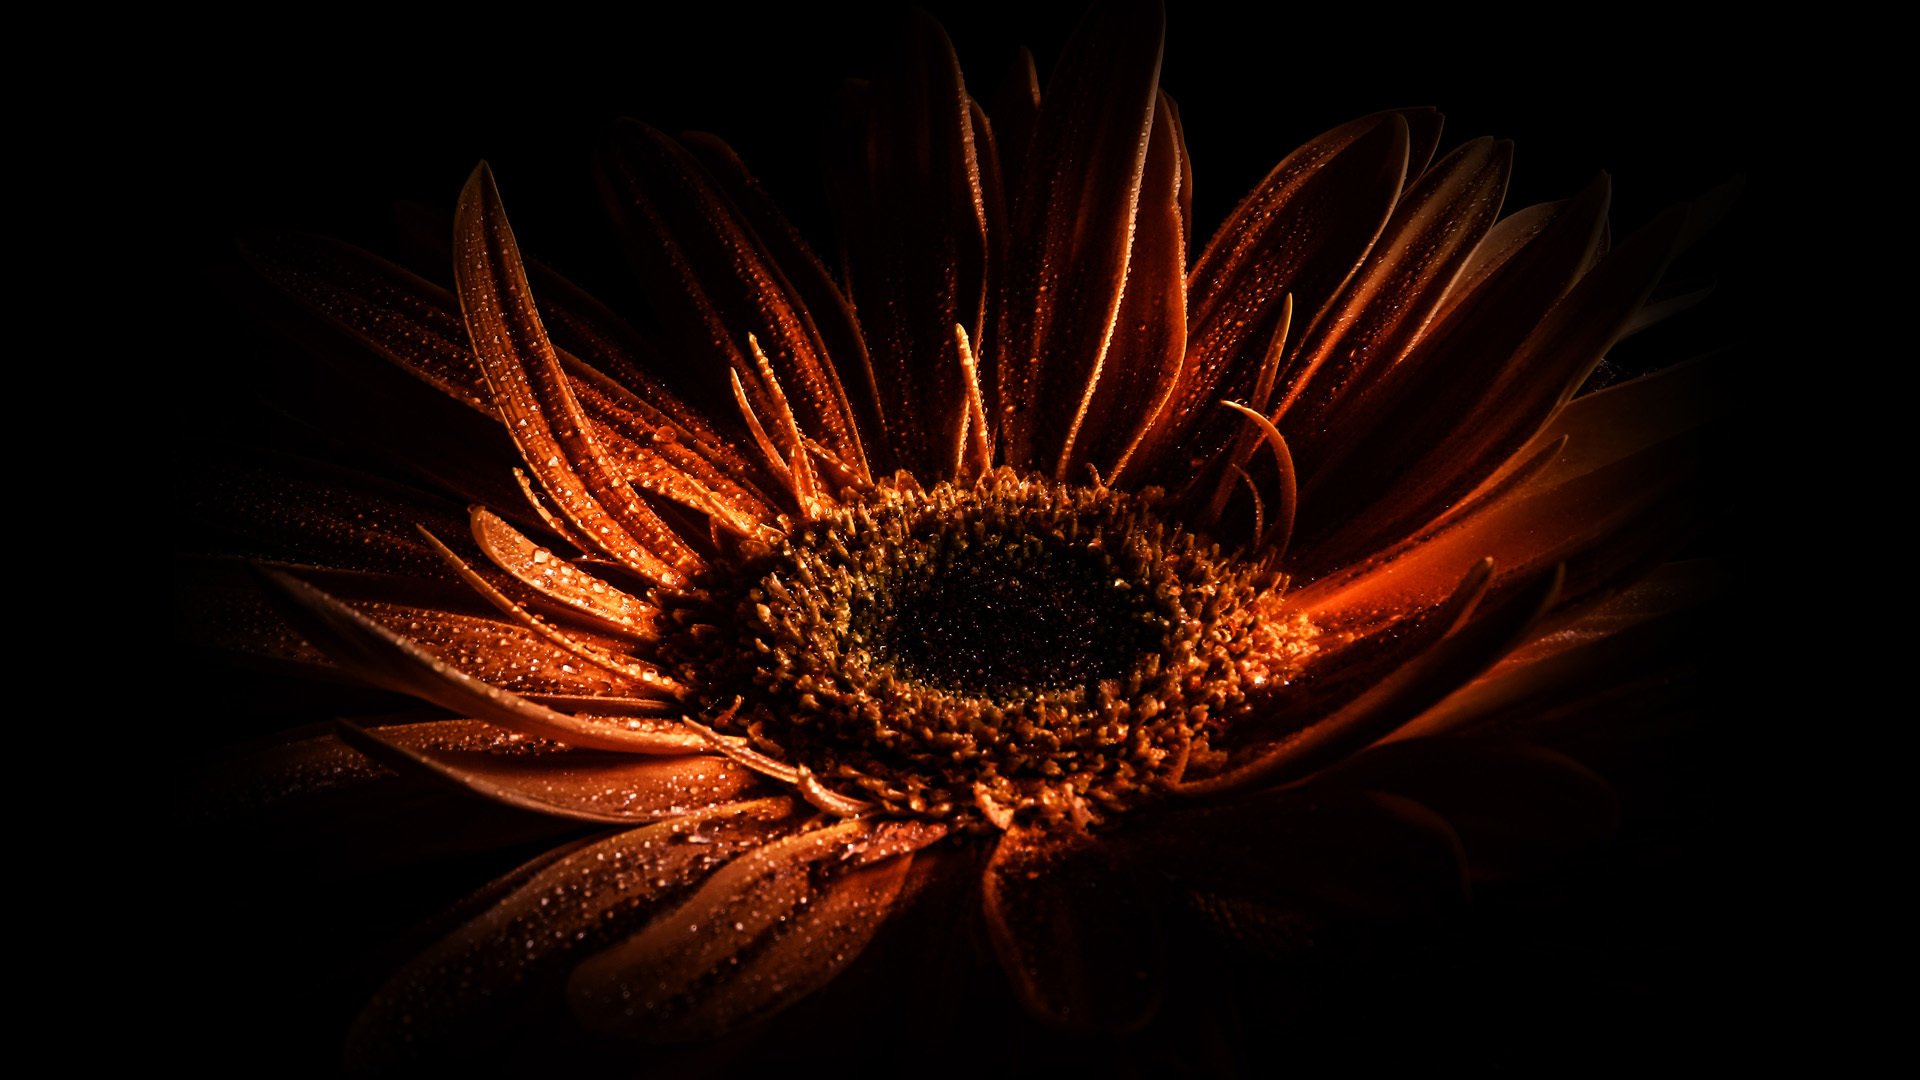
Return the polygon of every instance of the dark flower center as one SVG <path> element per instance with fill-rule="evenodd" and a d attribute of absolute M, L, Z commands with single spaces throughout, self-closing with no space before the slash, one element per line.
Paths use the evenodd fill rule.
<path fill-rule="evenodd" d="M 1312 627 L 1276 618 L 1279 574 L 1232 558 L 1162 521 L 1144 498 L 1023 478 L 1001 469 L 968 486 L 945 484 L 924 491 L 908 481 L 882 483 L 866 498 L 794 527 L 775 545 L 750 545 L 690 588 L 656 598 L 671 625 L 660 656 L 690 689 L 689 710 L 768 758 L 807 770 L 829 790 L 893 812 L 1004 826 L 1016 818 L 1084 827 L 1156 797 L 1245 709 L 1249 690 L 1288 676 L 1312 647 Z"/>
<path fill-rule="evenodd" d="M 1061 546 L 1026 535 L 1012 541 L 943 550 L 925 564 L 908 568 L 895 580 L 855 597 L 851 606 L 852 632 L 872 645 L 875 665 L 890 664 L 900 676 L 934 690 L 1007 702 L 1076 687 L 1093 688 L 1102 680 L 1123 678 L 1141 659 L 1164 643 L 1167 619 L 1103 550 Z"/>

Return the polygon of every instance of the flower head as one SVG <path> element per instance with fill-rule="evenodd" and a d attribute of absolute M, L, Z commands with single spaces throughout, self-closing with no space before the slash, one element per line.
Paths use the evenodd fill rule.
<path fill-rule="evenodd" d="M 1030 71 L 989 109 L 969 89 L 940 27 L 918 18 L 887 67 L 842 97 L 830 171 L 841 230 L 837 271 L 814 254 L 723 142 L 622 122 L 596 159 L 599 186 L 651 304 L 651 322 L 629 323 L 522 250 L 492 171 L 474 171 L 451 222 L 449 288 L 351 246 L 295 236 L 252 239 L 245 256 L 279 314 L 396 398 L 415 423 L 369 425 L 353 471 L 291 462 L 246 468 L 232 506 L 296 473 L 290 528 L 258 584 L 282 623 L 243 635 L 254 648 L 438 708 L 438 717 L 357 721 L 269 756 L 346 789 L 391 768 L 586 832 L 497 881 L 375 990 L 354 1028 L 352 1059 L 373 1066 L 519 1039 L 530 1022 L 597 1048 L 702 1041 L 768 1023 L 858 964 L 901 963 L 929 918 L 965 917 L 1028 1015 L 1075 1031 L 1137 1029 L 1162 1009 L 1173 941 L 1217 936 L 1278 956 L 1345 920 L 1387 920 L 1608 830 L 1614 811 L 1606 784 L 1552 744 L 1594 719 L 1614 671 L 1635 670 L 1686 574 L 1657 568 L 1688 536 L 1698 365 L 1575 396 L 1612 344 L 1648 319 L 1661 271 L 1711 210 L 1684 206 L 1612 245 L 1604 178 L 1561 202 L 1504 212 L 1511 147 L 1485 138 L 1444 151 L 1432 110 L 1383 111 L 1336 127 L 1285 156 L 1204 244 L 1193 233 L 1193 171 L 1177 106 L 1159 87 L 1159 5 L 1100 5 L 1076 30 L 1043 93 Z M 398 462 L 408 488 L 364 473 Z"/>

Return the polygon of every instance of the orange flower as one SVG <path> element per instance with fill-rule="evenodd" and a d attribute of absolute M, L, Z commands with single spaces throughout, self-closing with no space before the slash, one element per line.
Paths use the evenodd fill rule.
<path fill-rule="evenodd" d="M 1690 569 L 1661 565 L 1691 534 L 1703 365 L 1685 365 L 1576 397 L 1612 344 L 1665 311 L 1652 292 L 1669 259 L 1705 225 L 1711 206 L 1680 207 L 1610 248 L 1604 178 L 1565 200 L 1501 215 L 1512 148 L 1484 138 L 1444 151 L 1432 110 L 1379 112 L 1333 129 L 1286 156 L 1203 246 L 1192 237 L 1192 171 L 1177 107 L 1159 88 L 1159 5 L 1111 4 L 1084 20 L 1050 79 L 982 107 L 938 26 L 921 18 L 894 62 L 842 100 L 832 176 L 843 263 L 829 271 L 720 140 L 622 123 L 597 160 L 601 187 L 653 307 L 653 323 L 634 326 L 522 252 L 486 165 L 467 182 L 452 224 L 451 291 L 348 245 L 289 236 L 249 241 L 245 257 L 291 324 L 392 396 L 354 466 L 400 461 L 418 490 L 295 461 L 237 470 L 229 506 L 300 477 L 269 591 L 296 637 L 246 629 L 246 646 L 430 704 L 457 718 L 359 721 L 271 752 L 259 776 L 422 774 L 515 809 L 594 829 L 497 882 L 379 987 L 354 1026 L 351 1059 L 374 1066 L 525 1040 L 529 1021 L 589 1047 L 712 1040 L 776 1016 L 859 963 L 909 965 L 948 920 L 970 918 L 1027 1014 L 1071 1030 L 1132 1030 L 1161 1009 L 1180 946 L 1208 934 L 1279 955 L 1345 921 L 1389 922 L 1610 831 L 1612 792 L 1564 750 L 1668 679 L 1652 664 L 1696 590 Z"/>

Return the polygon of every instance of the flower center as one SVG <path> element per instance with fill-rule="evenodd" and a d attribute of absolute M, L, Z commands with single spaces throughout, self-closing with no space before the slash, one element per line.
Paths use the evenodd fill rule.
<path fill-rule="evenodd" d="M 1164 645 L 1167 618 L 1102 548 L 1065 547 L 1033 535 L 997 536 L 963 547 L 930 544 L 925 561 L 903 566 L 851 599 L 852 635 L 870 645 L 875 666 L 889 666 L 901 677 L 933 691 L 979 696 L 1010 703 L 1045 693 L 1095 687 L 1103 680 L 1122 678 L 1148 654 Z"/>
<path fill-rule="evenodd" d="M 792 527 L 778 544 L 748 546 L 690 588 L 656 598 L 670 618 L 661 656 L 692 691 L 688 707 L 763 756 L 806 769 L 829 790 L 892 812 L 1004 827 L 1016 819 L 1084 828 L 1158 796 L 1245 706 L 1248 689 L 1287 676 L 1312 649 L 1312 627 L 1255 610 L 1279 595 L 1278 574 L 1226 556 L 1156 517 L 1150 500 L 1106 490 L 1063 486 L 999 470 L 970 485 L 884 482 L 863 500 Z"/>

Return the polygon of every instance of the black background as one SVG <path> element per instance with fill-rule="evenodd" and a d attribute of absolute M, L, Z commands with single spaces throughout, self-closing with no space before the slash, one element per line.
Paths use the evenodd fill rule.
<path fill-rule="evenodd" d="M 168 220 L 195 271 L 187 281 L 217 281 L 235 237 L 255 228 L 297 228 L 393 251 L 391 206 L 402 199 L 448 209 L 477 160 L 491 161 L 523 246 L 620 306 L 632 297 L 591 188 L 588 155 L 612 118 L 629 114 L 669 130 L 710 130 L 727 138 L 821 249 L 832 243 L 818 173 L 819 118 L 839 79 L 868 74 L 901 16 L 899 4 L 862 3 L 816 12 L 709 6 L 605 20 L 544 8 L 492 23 L 459 19 L 431 28 L 342 19 L 248 32 L 233 51 L 199 48 L 180 58 L 157 136 L 170 192 Z M 1764 130 L 1785 87 L 1764 84 L 1714 25 L 1682 26 L 1650 12 L 1563 12 L 1531 22 L 1461 14 L 1402 21 L 1375 10 L 1247 13 L 1174 7 L 1161 83 L 1180 103 L 1196 171 L 1196 243 L 1287 150 L 1330 126 L 1383 107 L 1433 104 L 1449 118 L 1442 148 L 1483 133 L 1517 140 L 1509 207 L 1570 195 L 1601 169 L 1613 174 L 1615 238 L 1667 206 L 1741 174 L 1749 185 L 1732 218 L 1678 271 L 1720 285 L 1716 298 L 1657 337 L 1621 350 L 1628 367 L 1649 366 L 1719 347 L 1742 351 L 1747 374 L 1723 388 L 1731 404 L 1746 404 L 1778 364 L 1757 332 L 1765 226 L 1783 215 Z M 1758 824 L 1742 805 L 1748 754 L 1731 728 L 1742 702 L 1732 691 L 1674 762 L 1674 790 L 1607 855 L 1517 893 L 1489 897 L 1477 916 L 1407 960 L 1373 960 L 1334 981 L 1332 1009 L 1358 1034 L 1377 999 L 1386 1025 L 1421 1016 L 1404 1038 L 1435 1040 L 1434 1054 L 1494 1073 L 1631 1061 L 1656 1047 L 1667 1064 L 1717 1059 L 1760 971 L 1745 942 Z M 260 341 L 211 284 L 192 312 L 193 336 L 167 360 L 187 428 L 218 433 L 274 378 Z M 1038 57 L 1042 82 L 1078 15 L 1077 4 L 1015 12 L 988 5 L 928 4 L 952 35 L 975 92 L 988 93 L 1022 43 Z M 228 1053 L 292 1068 L 328 1061 L 324 1025 L 293 1022 L 232 986 L 207 1007 L 239 1010 Z M 1730 466 L 1717 487 L 1706 547 L 1744 566 L 1742 538 L 1755 494 Z M 1731 639 L 1701 643 L 1725 686 L 1736 648 Z M 1312 1065 L 1337 1063 L 1342 1047 L 1325 1034 L 1301 1047 Z M 1417 1060 L 1417 1045 L 1358 1054 L 1361 1060 Z M 1262 1051 L 1285 1067 L 1287 1034 Z"/>

